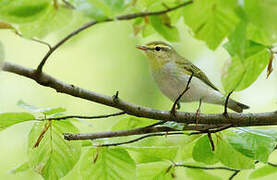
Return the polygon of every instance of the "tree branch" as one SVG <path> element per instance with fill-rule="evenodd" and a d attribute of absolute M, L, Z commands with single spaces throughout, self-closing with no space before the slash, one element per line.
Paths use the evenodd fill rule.
<path fill-rule="evenodd" d="M 208 167 L 200 166 L 188 165 L 180 163 L 174 163 L 174 165 L 172 166 L 178 167 L 182 167 L 195 169 L 210 170 L 226 170 L 234 172 L 240 171 L 239 170 L 231 168 L 225 167 L 221 166 L 223 167 Z"/>
<path fill-rule="evenodd" d="M 81 32 L 85 30 L 94 25 L 101 23 L 114 21 L 129 20 L 134 19 L 140 17 L 152 16 L 164 14 L 178 9 L 182 7 L 184 7 L 194 2 L 191 0 L 180 4 L 176 6 L 171 8 L 167 8 L 166 10 L 151 12 L 142 12 L 124 15 L 121 15 L 114 18 L 109 18 L 102 20 L 95 21 L 95 20 L 89 22 L 83 25 L 74 31 L 69 34 L 52 47 L 50 49 L 43 58 L 39 65 L 38 66 L 36 71 L 38 74 L 42 72 L 42 69 L 47 60 L 56 49 L 58 48 L 71 38 Z"/>
<path fill-rule="evenodd" d="M 66 94 L 83 99 L 101 104 L 119 109 L 123 111 L 127 114 L 131 115 L 159 120 L 173 121 L 181 123 L 185 123 L 190 124 L 195 123 L 195 113 L 176 112 L 176 117 L 172 118 L 170 111 L 162 111 L 136 105 L 126 102 L 120 99 L 120 98 L 115 102 L 111 96 L 102 95 L 95 92 L 84 89 L 61 81 L 56 79 L 45 73 L 41 73 L 38 77 L 36 70 L 28 68 L 8 62 L 4 62 L 2 69 L 4 71 L 16 74 L 32 79 L 41 85 L 47 87 L 54 89 L 58 92 Z M 273 112 L 261 113 L 249 113 L 245 114 L 239 113 L 228 113 L 228 118 L 221 114 L 199 114 L 198 119 L 198 124 L 207 124 L 211 125 L 222 126 L 232 123 L 231 127 L 256 126 L 277 125 L 277 111 Z"/>
<path fill-rule="evenodd" d="M 37 119 L 38 121 L 51 120 L 63 120 L 72 118 L 87 119 L 95 119 L 106 118 L 110 117 L 117 116 L 125 114 L 125 112 L 118 112 L 116 113 L 104 115 L 92 116 L 85 116 L 73 115 L 67 116 L 57 117 L 45 118 L 41 119 Z"/>
<path fill-rule="evenodd" d="M 133 143 L 144 139 L 146 138 L 159 136 L 163 136 L 178 135 L 184 135 L 184 133 L 180 132 L 174 132 L 170 133 L 164 132 L 166 133 L 161 133 L 149 134 L 142 136 L 138 138 L 123 142 L 115 143 L 103 144 L 96 146 L 99 147 L 115 146 L 117 146 L 127 144 Z"/>
<path fill-rule="evenodd" d="M 178 133 L 185 134 L 184 132 L 180 132 L 181 131 L 177 130 L 167 127 L 154 127 L 152 126 L 157 124 L 156 122 L 155 124 L 148 126 L 134 129 L 128 130 L 111 131 L 94 133 L 86 133 L 76 134 L 66 133 L 64 134 L 64 138 L 67 140 L 92 140 L 104 138 L 117 137 L 127 136 L 138 135 L 156 133 L 165 133 L 165 135 L 169 132 L 174 132 Z M 193 125 L 189 125 L 183 128 L 184 131 L 187 130 L 197 130 L 199 131 L 207 128 L 208 127 L 212 128 L 216 126 L 212 125 L 199 125 L 197 126 Z M 187 134 L 185 135 L 189 135 L 191 134 Z M 149 136 L 146 137 L 150 137 L 150 134 Z"/>

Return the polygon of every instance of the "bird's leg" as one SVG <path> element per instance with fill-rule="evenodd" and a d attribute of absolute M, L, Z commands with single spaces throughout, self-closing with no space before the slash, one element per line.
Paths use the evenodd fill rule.
<path fill-rule="evenodd" d="M 198 125 L 198 117 L 201 111 L 202 99 L 199 100 L 199 105 L 197 110 L 196 111 L 195 115 L 196 123 L 196 128 Z"/>
<path fill-rule="evenodd" d="M 232 90 L 229 94 L 228 92 L 228 94 L 225 101 L 224 109 L 224 113 L 223 114 L 225 117 L 226 118 L 228 119 L 229 117 L 227 110 L 228 102 L 230 97 L 233 92 Z"/>

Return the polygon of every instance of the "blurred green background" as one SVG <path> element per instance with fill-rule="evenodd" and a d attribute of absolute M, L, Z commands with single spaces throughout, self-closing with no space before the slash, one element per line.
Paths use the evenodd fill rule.
<path fill-rule="evenodd" d="M 142 44 L 154 40 L 164 40 L 157 34 L 144 38 L 134 36 L 131 22 L 114 22 L 97 25 L 77 36 L 63 46 L 52 55 L 45 66 L 44 71 L 61 80 L 106 95 L 114 95 L 118 90 L 120 98 L 132 103 L 162 110 L 169 110 L 172 103 L 160 92 L 152 79 L 147 60 L 143 54 L 134 47 L 138 44 Z M 0 72 L 0 112 L 6 112 L 25 111 L 16 105 L 17 101 L 22 100 L 29 104 L 39 107 L 66 107 L 68 115 L 99 115 L 119 111 L 115 109 L 58 93 L 51 89 L 43 87 L 31 80 L 10 73 Z M 228 62 L 229 56 L 225 49 L 220 47 L 215 51 L 210 51 L 203 42 L 194 39 L 188 29 L 180 20 L 178 27 L 181 33 L 181 41 L 173 44 L 181 55 L 188 58 L 205 72 L 214 84 L 223 91 L 221 83 L 221 76 L 224 71 L 224 65 Z M 1 179 L 43 179 L 31 170 L 14 175 L 8 172 L 26 160 L 27 135 L 33 123 L 19 124 L 0 132 L 0 175 Z M 233 94 L 233 98 L 247 104 L 252 108 L 246 112 L 262 112 L 277 110 L 277 74 L 275 70 L 267 80 L 265 70 L 254 84 L 244 90 Z M 35 68 L 48 50 L 46 46 L 19 37 L 10 31 L 1 30 L 0 39 L 4 45 L 6 55 L 5 60 L 29 67 Z M 83 132 L 92 132 L 109 130 L 112 124 L 116 123 L 121 117 L 102 119 L 77 124 Z M 221 113 L 224 107 L 204 104 L 200 110 L 204 113 Z M 182 104 L 182 111 L 194 112 L 199 104 L 196 103 Z M 44 40 L 53 44 L 63 37 L 51 35 Z M 63 179 L 76 179 L 78 175 L 76 168 Z M 277 153 L 272 153 L 271 161 L 277 160 Z M 245 179 L 244 172 L 236 179 Z M 263 178 L 272 179 L 274 175 Z"/>

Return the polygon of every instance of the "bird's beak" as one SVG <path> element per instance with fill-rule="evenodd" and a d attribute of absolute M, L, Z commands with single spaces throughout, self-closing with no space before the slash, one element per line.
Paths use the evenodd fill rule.
<path fill-rule="evenodd" d="M 136 48 L 144 51 L 148 49 L 147 48 L 146 46 L 137 45 Z"/>

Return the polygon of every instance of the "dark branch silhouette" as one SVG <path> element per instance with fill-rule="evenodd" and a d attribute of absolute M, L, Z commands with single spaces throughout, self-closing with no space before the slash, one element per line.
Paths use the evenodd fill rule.
<path fill-rule="evenodd" d="M 106 118 L 110 117 L 117 116 L 125 114 L 125 112 L 118 112 L 116 113 L 104 115 L 92 116 L 85 116 L 73 115 L 58 117 L 45 118 L 41 119 L 37 119 L 38 121 L 51 120 L 63 120 L 72 118 L 85 119 L 95 119 Z"/>

